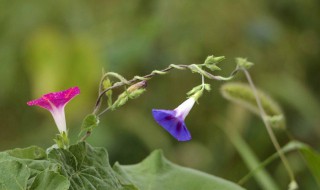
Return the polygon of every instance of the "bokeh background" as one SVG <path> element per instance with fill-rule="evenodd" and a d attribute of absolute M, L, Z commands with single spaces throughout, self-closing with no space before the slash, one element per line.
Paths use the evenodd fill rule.
<path fill-rule="evenodd" d="M 46 148 L 52 145 L 57 129 L 50 114 L 44 109 L 26 106 L 26 102 L 39 97 L 45 93 L 66 89 L 72 86 L 79 86 L 82 93 L 66 106 L 67 122 L 72 139 L 76 141 L 83 117 L 92 111 L 95 101 L 102 70 L 117 72 L 128 78 L 138 75 L 145 75 L 155 69 L 161 69 L 171 64 L 181 64 L 202 63 L 207 55 L 223 55 L 228 58 L 220 65 L 223 70 L 215 74 L 228 75 L 235 66 L 234 57 L 240 56 L 245 57 L 256 64 L 250 71 L 257 86 L 278 101 L 286 115 L 288 131 L 297 139 L 307 143 L 319 150 L 320 124 L 320 74 L 320 3 L 316 0 L 263 0 L 259 1 L 239 0 L 220 1 L 216 0 L 190 1 L 168 0 L 133 0 L 129 1 L 103 0 L 84 1 L 0 0 L 0 150 L 36 145 Z M 186 99 L 185 93 L 200 82 L 199 76 L 186 71 L 173 71 L 168 75 L 155 77 L 149 82 L 147 92 L 141 98 L 131 101 L 116 111 L 107 113 L 102 116 L 100 125 L 88 140 L 92 145 L 106 147 L 109 151 L 111 163 L 118 161 L 123 164 L 131 164 L 139 162 L 153 150 L 161 148 L 169 159 L 179 164 L 201 170 L 236 182 L 249 171 L 231 141 L 232 136 L 227 132 L 236 131 L 245 140 L 259 159 L 263 160 L 275 152 L 261 120 L 247 111 L 226 101 L 219 93 L 221 82 L 211 81 L 213 91 L 203 96 L 188 116 L 186 121 L 194 139 L 191 142 L 179 143 L 154 122 L 150 112 L 152 108 L 172 109 Z M 315 182 L 298 153 L 293 153 L 288 155 L 302 189 L 315 189 Z M 278 159 L 266 168 L 282 189 L 288 184 L 288 177 Z M 285 132 L 277 131 L 281 145 L 290 140 Z M 249 189 L 259 189 L 257 182 L 253 179 L 244 185 Z M 234 81 L 245 81 L 243 75 L 239 74 Z"/>

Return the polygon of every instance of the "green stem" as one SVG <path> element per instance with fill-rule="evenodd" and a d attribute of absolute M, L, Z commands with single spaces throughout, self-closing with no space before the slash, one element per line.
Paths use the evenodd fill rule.
<path fill-rule="evenodd" d="M 245 68 L 241 68 L 241 69 L 244 73 L 252 89 L 258 106 L 260 114 L 261 117 L 268 133 L 270 138 L 284 165 L 290 178 L 291 182 L 295 182 L 295 178 L 288 161 L 287 159 L 281 150 L 281 148 L 277 139 L 271 127 L 267 121 L 266 118 L 266 114 L 262 106 L 262 104 L 259 98 L 258 93 L 251 77 L 249 73 Z"/>
<path fill-rule="evenodd" d="M 253 169 L 245 176 L 241 179 L 239 180 L 238 184 L 241 185 L 245 184 L 254 174 L 266 166 L 273 161 L 279 157 L 278 151 L 270 156 L 265 160 L 257 167 Z M 294 141 L 291 141 L 281 149 L 281 152 L 286 153 L 288 153 L 292 151 L 296 151 L 300 149 L 302 145 Z"/>
<path fill-rule="evenodd" d="M 222 122 L 221 127 L 239 154 L 250 171 L 255 169 L 260 166 L 260 161 L 247 143 L 240 134 L 238 128 L 244 125 L 246 118 L 245 112 L 241 112 L 241 108 L 237 107 L 231 107 L 229 113 L 227 117 L 229 119 L 217 119 Z M 271 177 L 268 172 L 262 169 L 263 170 L 258 171 L 253 174 L 255 179 L 262 189 L 267 190 L 279 190 L 279 188 Z M 243 185 L 243 183 L 238 185 Z"/>

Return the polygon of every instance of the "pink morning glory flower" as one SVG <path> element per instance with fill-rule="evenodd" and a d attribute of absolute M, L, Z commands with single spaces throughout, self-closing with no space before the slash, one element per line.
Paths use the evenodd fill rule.
<path fill-rule="evenodd" d="M 60 133 L 67 132 L 66 128 L 65 113 L 64 108 L 67 103 L 77 95 L 80 93 L 80 89 L 77 87 L 73 87 L 66 90 L 58 92 L 49 93 L 42 96 L 41 98 L 27 102 L 28 106 L 35 106 L 33 105 L 39 106 L 46 109 L 50 111 L 52 115 Z"/>
<path fill-rule="evenodd" d="M 152 109 L 152 113 L 154 118 L 156 122 L 172 135 L 175 138 L 179 141 L 186 141 L 191 140 L 191 135 L 187 128 L 185 123 L 184 121 L 186 117 L 192 108 L 195 102 L 196 101 L 194 97 L 192 97 L 183 102 L 183 103 L 173 110 Z"/>

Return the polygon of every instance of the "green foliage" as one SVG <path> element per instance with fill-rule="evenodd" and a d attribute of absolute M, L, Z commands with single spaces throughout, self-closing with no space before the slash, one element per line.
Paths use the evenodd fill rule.
<path fill-rule="evenodd" d="M 41 159 L 47 156 L 46 155 L 45 151 L 41 148 L 36 146 L 29 146 L 31 147 L 23 148 L 18 148 L 10 150 L 7 151 L 8 154 L 13 157 L 24 159 L 35 159 L 33 160 Z"/>
<path fill-rule="evenodd" d="M 27 185 L 28 178 L 30 174 L 30 172 L 26 165 L 23 164 L 17 161 L 11 160 L 9 161 L 4 161 L 0 162 L 0 189 L 7 190 L 22 190 L 26 189 Z"/>
<path fill-rule="evenodd" d="M 224 97 L 232 102 L 239 104 L 247 108 L 254 113 L 259 115 L 259 110 L 256 101 L 256 99 L 252 90 L 248 84 L 242 83 L 229 82 L 221 86 L 221 92 L 223 96 Z M 259 90 L 258 91 L 258 95 L 261 101 L 263 109 L 267 115 L 267 121 L 274 127 L 285 128 L 285 122 L 284 115 L 280 107 L 276 102 L 263 92 Z"/>
<path fill-rule="evenodd" d="M 25 189 L 30 189 L 32 186 L 36 188 L 38 183 L 36 179 L 40 178 L 44 174 L 40 174 L 45 170 L 57 173 L 59 168 L 56 164 L 52 163 L 46 159 L 46 155 L 44 150 L 39 147 L 33 146 L 28 148 L 20 149 L 15 149 L 0 153 L 0 189 L 10 190 Z M 59 183 L 63 182 L 64 178 L 60 178 Z M 47 188 L 45 189 L 52 190 L 48 188 Z M 53 190 L 57 190 L 53 188 Z"/>
<path fill-rule="evenodd" d="M 81 130 L 80 134 L 85 131 L 90 131 L 90 132 L 99 125 L 99 117 L 97 115 L 93 114 L 88 114 L 90 115 L 87 115 L 83 121 L 81 128 Z"/>
<path fill-rule="evenodd" d="M 51 190 L 68 190 L 70 186 L 70 183 L 67 178 L 55 172 L 46 170 L 37 175 L 33 182 L 31 188 L 30 186 L 30 190 L 42 190 L 46 189 Z"/>
<path fill-rule="evenodd" d="M 102 85 L 102 90 L 104 90 L 112 86 L 112 83 L 109 78 L 107 78 L 103 80 Z M 107 101 L 109 107 L 110 106 L 112 105 L 112 90 L 110 90 L 105 93 L 107 97 Z"/>
<path fill-rule="evenodd" d="M 218 57 L 214 57 L 213 55 L 209 56 L 208 56 L 205 61 L 204 64 L 206 67 L 212 71 L 219 70 L 221 70 L 221 68 L 219 68 L 216 64 L 220 62 L 226 58 L 223 56 Z"/>
<path fill-rule="evenodd" d="M 300 149 L 303 156 L 309 168 L 316 180 L 318 184 L 319 189 L 320 187 L 320 153 L 316 151 L 307 145 L 305 145 Z"/>
<path fill-rule="evenodd" d="M 122 180 L 118 177 L 109 164 L 107 151 L 102 148 L 94 148 L 84 142 L 78 144 L 70 146 L 70 149 L 54 149 L 49 153 L 48 158 L 51 162 L 58 164 L 61 168 L 60 173 L 66 177 L 67 177 L 70 182 L 70 190 L 87 189 L 85 190 L 102 189 L 130 189 L 131 184 L 127 184 Z"/>
<path fill-rule="evenodd" d="M 188 168 L 182 167 L 172 163 L 166 159 L 163 155 L 161 151 L 156 150 L 148 157 L 140 163 L 135 165 L 123 166 L 117 163 L 114 166 L 115 171 L 124 178 L 134 183 L 139 189 L 144 190 L 175 190 L 179 189 L 188 190 L 208 190 L 206 189 L 215 190 L 231 190 L 244 189 L 239 186 L 235 184 L 217 177 L 201 172 Z"/>
<path fill-rule="evenodd" d="M 106 189 L 121 190 L 161 190 L 165 189 L 170 190 L 182 189 L 186 190 L 191 189 L 205 189 L 220 190 L 220 189 L 229 190 L 244 189 L 233 183 L 205 173 L 173 164 L 163 156 L 161 151 L 155 151 L 147 158 L 139 164 L 127 166 L 123 166 L 116 163 L 113 168 L 110 166 L 107 151 L 103 148 L 95 148 L 84 142 L 82 142 L 71 146 L 67 149 L 51 149 L 46 157 L 43 150 L 38 147 L 30 147 L 23 149 L 17 149 L 0 153 L 0 189 L 13 190 L 21 189 L 22 190 L 40 190 L 44 189 L 49 190 L 78 190 L 82 189 L 91 190 L 102 190 Z"/>
<path fill-rule="evenodd" d="M 318 188 L 320 188 L 320 156 L 319 152 L 318 152 L 308 145 L 304 143 L 297 141 L 291 141 L 281 149 L 282 152 L 286 154 L 293 151 L 300 151 L 301 154 L 306 164 L 309 168 L 313 175 L 317 183 Z M 264 161 L 256 168 L 252 170 L 245 176 L 240 180 L 239 184 L 243 184 L 251 177 L 261 169 L 265 167 L 277 158 L 279 157 L 279 153 L 275 153 L 269 157 Z M 293 187 L 297 185 L 295 182 L 291 182 L 292 189 Z"/>
<path fill-rule="evenodd" d="M 187 93 L 187 94 L 189 97 L 192 96 L 201 90 L 206 89 L 204 90 L 210 91 L 211 89 L 210 84 L 202 84 L 200 85 L 199 85 L 195 87 L 191 90 L 188 92 Z"/>

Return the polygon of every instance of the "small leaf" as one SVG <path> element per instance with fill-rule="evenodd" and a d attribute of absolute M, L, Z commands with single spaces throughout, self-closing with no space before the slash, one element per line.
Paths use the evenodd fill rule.
<path fill-rule="evenodd" d="M 222 69 L 217 66 L 217 64 L 226 58 L 223 56 L 218 57 L 214 57 L 213 55 L 209 56 L 208 56 L 205 61 L 204 63 L 205 67 L 206 67 L 212 71 L 220 70 Z"/>
<path fill-rule="evenodd" d="M 21 163 L 17 161 L 12 160 L 10 161 L 4 161 L 0 162 L 0 189 L 7 190 L 23 190 L 27 189 L 27 185 L 28 179 L 30 175 L 30 171 L 27 166 L 27 165 Z"/>
<path fill-rule="evenodd" d="M 248 84 L 242 83 L 237 83 L 229 82 L 221 86 L 221 92 L 223 96 L 224 97 L 232 102 L 239 104 L 247 108 L 254 113 L 259 115 L 259 110 L 256 101 L 256 99 L 252 90 Z M 264 93 L 262 91 L 258 90 L 258 96 L 262 104 L 262 106 L 265 112 L 269 118 L 270 122 L 272 122 L 272 126 L 278 128 L 285 128 L 285 120 L 284 115 L 282 111 L 276 102 Z"/>
<path fill-rule="evenodd" d="M 215 65 L 207 65 L 206 67 L 212 71 L 221 70 L 221 68 Z"/>
<path fill-rule="evenodd" d="M 218 63 L 225 59 L 225 56 L 222 56 L 216 57 L 212 55 L 210 56 L 208 56 L 205 61 L 204 64 L 207 65 L 217 64 Z"/>
<path fill-rule="evenodd" d="M 35 178 L 29 190 L 68 190 L 70 185 L 70 183 L 67 178 L 55 172 L 46 170 L 38 174 Z"/>
<path fill-rule="evenodd" d="M 87 115 L 83 121 L 81 128 L 81 130 L 80 134 L 84 131 L 91 131 L 98 126 L 100 121 L 99 122 L 99 117 L 97 115 L 93 114 L 88 114 L 90 115 Z"/>
<path fill-rule="evenodd" d="M 194 94 L 198 91 L 201 90 L 202 86 L 203 85 L 199 85 L 193 88 L 193 89 L 188 92 L 187 93 L 188 96 L 190 96 Z"/>
<path fill-rule="evenodd" d="M 103 89 L 104 90 L 112 86 L 112 84 L 110 80 L 108 79 L 110 78 L 105 78 L 102 83 Z M 110 90 L 105 93 L 107 97 L 108 106 L 111 106 L 112 104 L 112 90 Z"/>
<path fill-rule="evenodd" d="M 231 182 L 208 174 L 192 169 L 179 166 L 170 162 L 163 156 L 161 151 L 157 150 L 153 152 L 148 157 L 140 163 L 134 165 L 130 165 L 124 166 L 117 163 L 114 166 L 114 170 L 120 175 L 127 180 L 132 182 L 137 185 L 139 189 L 144 190 L 196 190 L 200 189 L 207 190 L 242 190 L 243 188 Z"/>

